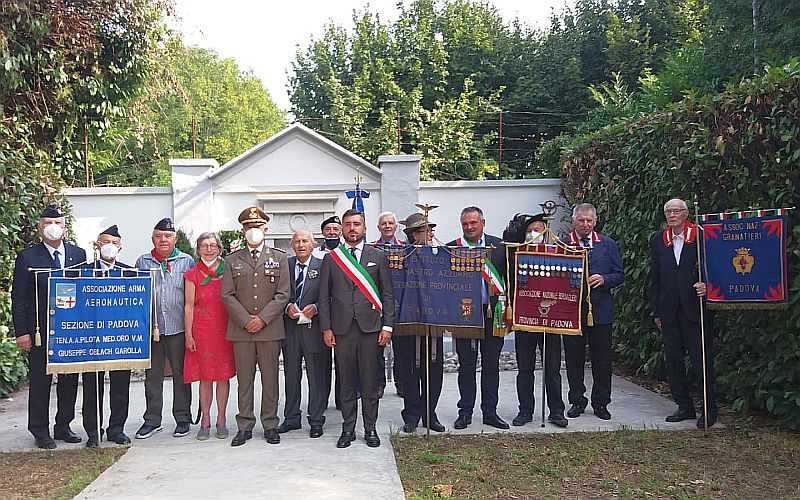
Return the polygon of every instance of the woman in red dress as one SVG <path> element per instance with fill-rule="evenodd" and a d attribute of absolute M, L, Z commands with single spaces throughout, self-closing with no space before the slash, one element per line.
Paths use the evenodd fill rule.
<path fill-rule="evenodd" d="M 212 232 L 205 232 L 197 240 L 197 249 L 200 259 L 196 267 L 185 273 L 185 344 L 184 379 L 185 383 L 199 381 L 201 420 L 197 436 L 198 440 L 209 440 L 211 426 L 210 413 L 214 391 L 213 385 L 216 381 L 217 421 L 216 419 L 216 438 L 226 439 L 229 434 L 226 425 L 226 410 L 230 388 L 230 380 L 235 374 L 235 368 L 232 344 L 225 339 L 227 327 L 227 312 L 221 300 L 221 285 L 224 262 L 220 255 L 221 245 L 219 236 Z"/>

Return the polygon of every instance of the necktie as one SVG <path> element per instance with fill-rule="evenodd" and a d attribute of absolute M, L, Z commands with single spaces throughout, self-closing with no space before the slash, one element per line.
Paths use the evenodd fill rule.
<path fill-rule="evenodd" d="M 358 259 L 356 255 L 356 247 L 351 247 L 349 250 L 350 253 L 355 260 L 358 261 Z"/>
<path fill-rule="evenodd" d="M 304 283 L 304 270 L 307 265 L 298 263 L 299 271 L 297 275 L 295 283 L 296 293 L 296 301 L 301 297 Z"/>
<path fill-rule="evenodd" d="M 60 252 L 56 249 L 53 253 L 53 261 L 52 268 L 56 269 L 60 269 L 61 268 L 61 264 L 59 258 Z"/>
<path fill-rule="evenodd" d="M 254 262 L 258 260 L 259 256 L 259 251 L 256 249 L 251 250 Z"/>
<path fill-rule="evenodd" d="M 580 240 L 582 247 L 587 248 L 589 247 L 589 239 L 588 237 L 584 237 L 580 239 Z"/>

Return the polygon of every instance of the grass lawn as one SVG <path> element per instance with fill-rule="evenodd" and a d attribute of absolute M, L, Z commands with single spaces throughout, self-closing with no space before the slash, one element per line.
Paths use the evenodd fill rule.
<path fill-rule="evenodd" d="M 800 498 L 800 436 L 780 429 L 731 426 L 725 429 L 711 429 L 706 437 L 702 431 L 623 430 L 612 432 L 520 435 L 515 433 L 477 436 L 438 436 L 428 441 L 423 437 L 393 437 L 392 441 L 402 482 L 408 498 L 568 498 L 607 497 L 642 498 Z"/>
<path fill-rule="evenodd" d="M 77 449 L 67 450 L 0 453 L 0 496 L 3 500 L 20 499 L 69 499 L 75 496 L 127 451 L 127 447 L 111 447 L 98 449 Z"/>

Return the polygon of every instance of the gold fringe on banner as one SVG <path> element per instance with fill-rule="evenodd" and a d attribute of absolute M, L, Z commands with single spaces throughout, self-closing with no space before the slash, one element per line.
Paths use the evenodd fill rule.
<path fill-rule="evenodd" d="M 151 362 L 148 358 L 147 360 L 125 360 L 103 361 L 92 361 L 72 363 L 62 363 L 58 364 L 52 363 L 48 363 L 46 367 L 46 374 L 64 374 L 102 371 L 141 369 L 149 369 L 151 366 Z"/>
<path fill-rule="evenodd" d="M 728 304 L 724 303 L 710 303 L 706 302 L 706 307 L 711 310 L 780 310 L 787 309 L 788 305 L 785 303 L 780 304 L 758 303 L 750 304 L 732 303 Z"/>

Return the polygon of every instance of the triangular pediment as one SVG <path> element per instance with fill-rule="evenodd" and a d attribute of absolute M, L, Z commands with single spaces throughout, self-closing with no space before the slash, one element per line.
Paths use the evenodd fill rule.
<path fill-rule="evenodd" d="M 381 171 L 373 165 L 318 133 L 299 123 L 294 123 L 281 131 L 228 162 L 209 175 L 215 186 L 268 186 L 276 188 L 306 184 L 339 186 L 353 184 L 358 173 L 364 183 L 380 182 Z"/>

